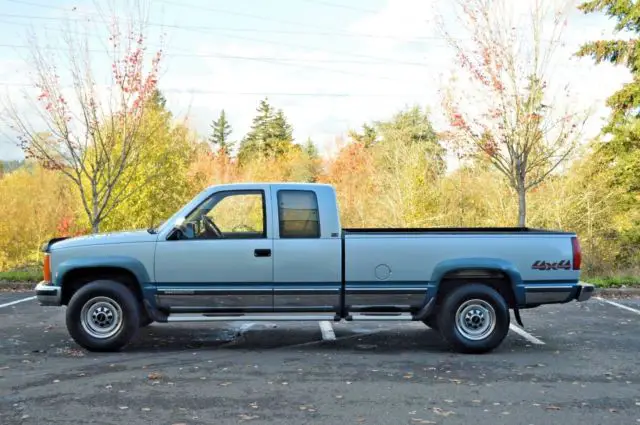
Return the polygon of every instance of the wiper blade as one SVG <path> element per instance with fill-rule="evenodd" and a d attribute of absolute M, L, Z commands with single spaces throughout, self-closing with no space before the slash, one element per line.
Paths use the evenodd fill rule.
<path fill-rule="evenodd" d="M 151 234 L 156 234 L 157 232 L 158 231 L 154 228 L 149 228 L 148 227 L 147 232 Z"/>

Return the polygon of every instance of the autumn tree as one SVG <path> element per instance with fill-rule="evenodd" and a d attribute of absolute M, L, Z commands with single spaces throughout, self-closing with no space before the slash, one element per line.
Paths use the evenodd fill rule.
<path fill-rule="evenodd" d="M 211 125 L 211 130 L 212 132 L 209 138 L 209 143 L 219 151 L 229 154 L 233 147 L 233 142 L 228 138 L 232 132 L 232 128 L 227 119 L 225 111 L 223 109 L 220 114 L 218 119 L 213 121 Z"/>
<path fill-rule="evenodd" d="M 103 58 L 95 56 L 95 45 L 90 42 L 92 33 L 97 32 L 91 24 L 83 33 L 70 24 L 63 29 L 64 56 L 60 57 L 48 47 L 50 40 L 42 45 L 35 36 L 31 36 L 29 64 L 38 93 L 35 99 L 31 98 L 23 109 L 9 99 L 5 116 L 19 136 L 18 140 L 27 157 L 34 158 L 47 168 L 59 171 L 67 177 L 79 192 L 83 208 L 93 232 L 98 232 L 102 221 L 127 197 L 134 195 L 133 180 L 124 178 L 144 162 L 142 146 L 145 139 L 138 136 L 147 116 L 147 104 L 155 94 L 162 51 L 150 52 L 148 48 L 146 10 L 145 4 L 135 4 L 128 12 L 126 24 L 118 21 L 114 12 L 112 19 L 101 15 L 96 23 L 107 25 L 108 36 L 103 52 L 109 59 L 111 69 L 109 84 L 102 84 L 105 75 L 97 71 Z"/>
<path fill-rule="evenodd" d="M 137 135 L 141 139 L 140 148 L 140 156 L 145 159 L 137 166 L 127 169 L 114 189 L 120 191 L 120 184 L 127 185 L 122 200 L 109 216 L 105 217 L 102 224 L 103 229 L 107 231 L 114 230 L 145 228 L 154 228 L 187 202 L 193 194 L 188 182 L 188 174 L 189 162 L 195 155 L 194 137 L 184 123 L 174 118 L 172 113 L 165 107 L 166 103 L 159 90 L 146 106 L 145 117 Z M 146 183 L 153 178 L 153 184 Z"/>
<path fill-rule="evenodd" d="M 625 40 L 599 40 L 584 44 L 576 54 L 581 57 L 591 57 L 597 64 L 606 62 L 627 67 L 631 73 L 632 79 L 607 99 L 607 105 L 611 110 L 609 121 L 602 130 L 605 141 L 595 141 L 592 159 L 596 165 L 597 172 L 591 178 L 605 181 L 609 187 L 609 192 L 617 193 L 617 215 L 620 219 L 617 226 L 620 232 L 616 237 L 624 241 L 629 248 L 628 259 L 640 259 L 640 181 L 640 106 L 640 6 L 638 2 L 611 0 L 595 0 L 582 3 L 579 7 L 585 13 L 602 12 L 616 21 L 615 32 L 623 31 L 633 34 L 633 38 Z"/>
<path fill-rule="evenodd" d="M 507 12 L 514 3 L 503 0 L 456 0 L 454 4 L 457 12 L 454 33 L 441 26 L 447 40 L 455 52 L 461 75 L 468 77 L 463 83 L 453 82 L 443 97 L 443 105 L 452 130 L 447 141 L 466 157 L 485 156 L 505 178 L 518 199 L 518 226 L 526 226 L 526 194 L 542 182 L 571 156 L 578 142 L 586 117 L 584 111 L 572 110 L 568 102 L 553 98 L 550 64 L 561 41 L 571 3 L 566 1 L 556 8 L 542 0 L 532 0 L 527 22 L 517 22 Z M 568 98 L 566 90 L 561 93 Z M 518 2 L 519 7 L 526 6 Z"/>

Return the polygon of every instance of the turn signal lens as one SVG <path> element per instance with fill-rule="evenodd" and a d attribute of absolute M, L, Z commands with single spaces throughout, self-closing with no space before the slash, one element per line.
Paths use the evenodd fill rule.
<path fill-rule="evenodd" d="M 49 255 L 48 253 L 44 255 L 43 272 L 43 280 L 47 282 L 51 282 L 52 281 L 51 276 L 50 257 L 50 253 Z"/>

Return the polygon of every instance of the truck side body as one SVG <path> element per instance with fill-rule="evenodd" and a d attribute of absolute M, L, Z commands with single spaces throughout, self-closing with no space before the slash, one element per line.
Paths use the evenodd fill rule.
<path fill-rule="evenodd" d="M 404 318 L 410 320 L 422 320 L 436 313 L 448 292 L 464 284 L 479 282 L 497 291 L 511 309 L 531 308 L 544 304 L 587 300 L 594 288 L 580 284 L 580 253 L 575 234 L 525 229 L 341 229 L 335 190 L 329 185 L 284 183 L 280 184 L 239 184 L 215 186 L 204 191 L 156 229 L 100 235 L 53 241 L 43 248 L 50 263 L 51 279 L 37 286 L 36 292 L 42 305 L 67 305 L 74 293 L 85 283 L 101 278 L 112 278 L 124 282 L 135 294 L 144 313 L 154 321 L 203 320 L 255 320 L 260 313 L 273 320 L 301 319 L 305 317 L 347 320 L 366 316 L 371 319 Z M 191 218 L 209 206 L 213 206 L 201 223 Z"/>

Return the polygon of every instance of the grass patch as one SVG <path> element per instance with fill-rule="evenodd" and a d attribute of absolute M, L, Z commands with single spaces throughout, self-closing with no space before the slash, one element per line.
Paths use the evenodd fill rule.
<path fill-rule="evenodd" d="M 42 270 L 40 267 L 28 267 L 15 270 L 0 272 L 0 281 L 15 282 L 38 282 L 43 279 Z"/>
<path fill-rule="evenodd" d="M 640 276 L 610 276 L 608 277 L 592 277 L 584 279 L 585 281 L 594 285 L 601 288 L 611 288 L 632 287 L 636 287 L 640 288 Z"/>

